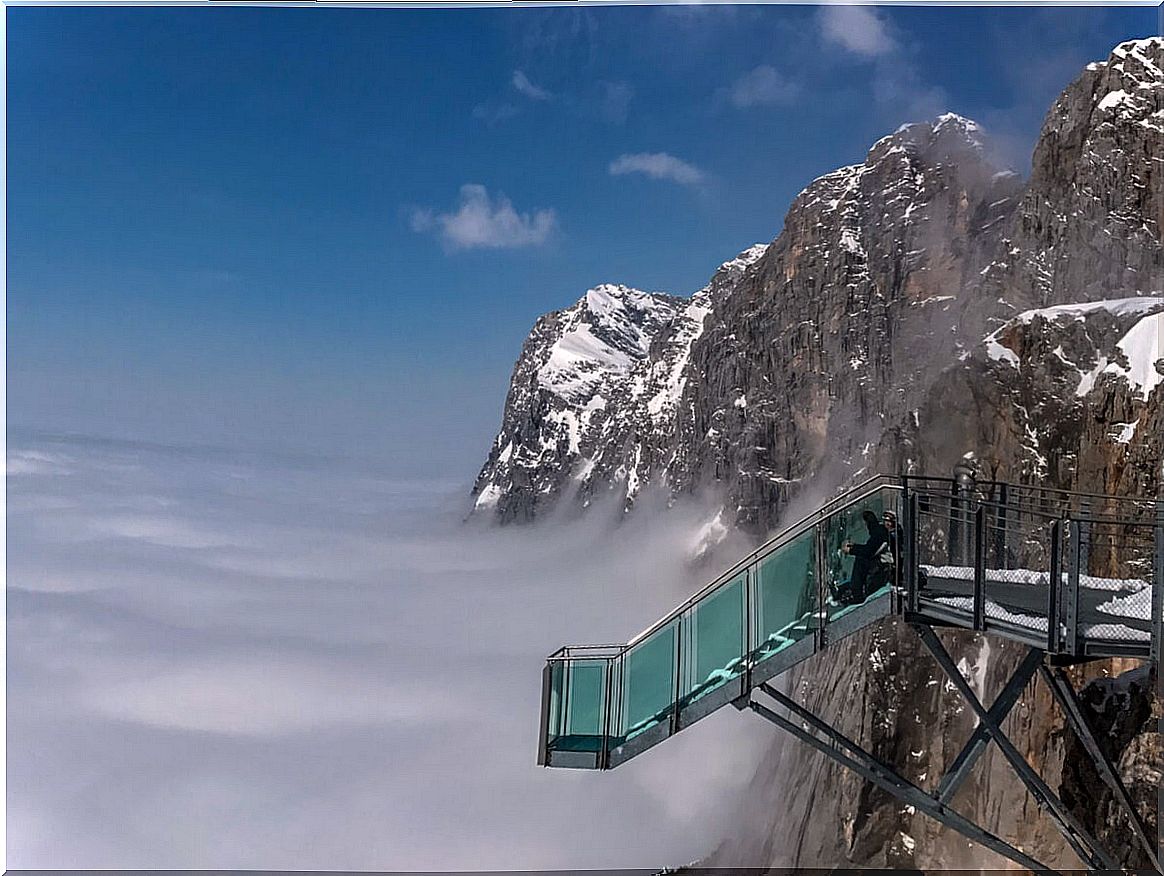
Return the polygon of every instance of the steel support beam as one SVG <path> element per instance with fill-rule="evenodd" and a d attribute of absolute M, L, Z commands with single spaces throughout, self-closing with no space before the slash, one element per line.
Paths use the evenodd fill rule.
<path fill-rule="evenodd" d="M 919 611 L 918 544 L 917 529 L 919 516 L 919 500 L 916 492 L 909 491 L 906 495 L 903 505 L 907 510 L 907 518 L 904 530 L 904 545 L 901 575 L 907 586 L 907 610 L 913 614 Z"/>
<path fill-rule="evenodd" d="M 775 711 L 755 701 L 748 703 L 752 710 L 813 748 L 906 804 L 914 807 L 972 841 L 981 844 L 1023 867 L 1036 873 L 1050 874 L 1056 872 L 995 835 L 985 830 L 938 801 L 890 767 L 794 702 L 767 685 L 762 685 L 763 691 L 827 738 L 822 739 Z"/>
<path fill-rule="evenodd" d="M 1049 531 L 1050 550 L 1049 555 L 1048 607 L 1048 634 L 1047 651 L 1051 654 L 1058 654 L 1062 646 L 1061 596 L 1063 591 L 1061 570 L 1062 566 L 1062 521 L 1055 520 L 1050 524 Z"/>
<path fill-rule="evenodd" d="M 1118 773 L 1100 747 L 1084 715 L 1074 688 L 1066 674 L 1061 668 L 1051 669 L 1045 666 L 1040 666 L 1041 673 L 1063 711 L 1068 722 L 1094 764 L 1101 779 L 1109 788 L 1117 801 L 1124 810 L 1139 841 L 1157 872 L 1163 872 L 1157 854 L 1156 844 L 1149 836 L 1148 830 Z"/>
<path fill-rule="evenodd" d="M 1060 833 L 1084 863 L 1093 869 L 1119 869 L 1118 863 L 1109 855 L 1066 808 L 1015 747 L 982 704 L 932 629 L 924 625 L 914 624 L 915 629 L 928 649 L 977 716 L 1041 809 L 1047 811 Z"/>
<path fill-rule="evenodd" d="M 988 746 L 991 738 L 986 724 L 980 722 L 963 748 L 956 757 L 940 781 L 935 797 L 942 803 L 950 802 Z M 1043 653 L 1035 649 L 1031 649 L 989 709 L 989 714 L 994 724 L 1000 726 L 1017 702 L 1026 686 L 1042 665 Z"/>

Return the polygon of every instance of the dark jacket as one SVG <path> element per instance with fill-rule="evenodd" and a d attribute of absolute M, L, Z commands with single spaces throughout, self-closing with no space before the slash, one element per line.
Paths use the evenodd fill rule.
<path fill-rule="evenodd" d="M 868 561 L 873 559 L 882 547 L 889 544 L 890 534 L 884 524 L 879 521 L 874 524 L 867 524 L 869 535 L 868 541 L 863 544 L 851 544 L 850 552 L 854 557 Z"/>

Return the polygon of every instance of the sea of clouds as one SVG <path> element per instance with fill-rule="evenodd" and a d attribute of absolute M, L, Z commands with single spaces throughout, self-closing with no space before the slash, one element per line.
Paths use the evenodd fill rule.
<path fill-rule="evenodd" d="M 444 870 L 658 867 L 692 861 L 714 848 L 772 730 L 729 708 L 610 774 L 543 769 L 534 765 L 543 656 L 565 643 L 624 641 L 695 589 L 714 569 L 692 570 L 686 550 L 705 515 L 683 510 L 637 514 L 617 527 L 602 513 L 530 527 L 497 528 L 464 521 L 466 485 L 401 479 L 338 461 L 45 437 L 10 443 L 8 455 L 8 866 L 15 868 L 198 868 Z"/>

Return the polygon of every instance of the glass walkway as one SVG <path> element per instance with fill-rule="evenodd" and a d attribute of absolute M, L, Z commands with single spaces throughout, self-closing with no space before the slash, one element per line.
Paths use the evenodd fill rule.
<path fill-rule="evenodd" d="M 891 615 L 932 626 L 954 626 L 1004 636 L 1049 654 L 1081 659 L 1117 656 L 1157 659 L 1161 640 L 1161 581 L 1164 577 L 1164 503 L 967 479 L 877 477 L 838 497 L 769 540 L 627 644 L 565 647 L 548 658 L 543 674 L 539 763 L 551 767 L 612 769 L 727 704 L 745 705 L 751 692 L 829 645 Z M 870 553 L 879 540 L 886 544 L 874 557 L 855 556 Z"/>

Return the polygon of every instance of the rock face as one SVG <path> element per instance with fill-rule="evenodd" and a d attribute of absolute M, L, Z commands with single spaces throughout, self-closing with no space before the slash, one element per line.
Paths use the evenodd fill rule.
<path fill-rule="evenodd" d="M 492 512 L 501 522 L 530 520 L 565 497 L 587 506 L 597 491 L 616 485 L 629 509 L 642 487 L 652 479 L 674 469 L 694 443 L 690 430 L 691 410 L 683 406 L 692 346 L 702 334 L 707 313 L 729 296 L 749 267 L 766 251 L 765 245 L 755 245 L 719 267 L 707 286 L 685 299 L 606 284 L 590 290 L 573 307 L 541 317 L 532 331 L 514 368 L 502 426 L 474 487 L 475 512 Z"/>
<path fill-rule="evenodd" d="M 796 196 L 777 239 L 724 265 L 705 289 L 688 299 L 620 291 L 618 313 L 588 301 L 539 321 L 518 360 L 501 430 L 475 488 L 477 511 L 523 521 L 556 506 L 581 508 L 609 488 L 629 507 L 647 483 L 679 495 L 700 494 L 723 504 L 717 519 L 758 537 L 772 531 L 795 496 L 835 488 L 874 471 L 945 472 L 970 453 L 988 476 L 1091 491 L 1158 497 L 1164 474 L 1164 247 L 1164 39 L 1125 42 L 1069 85 L 1046 116 L 1027 181 L 990 163 L 979 126 L 955 115 L 904 127 L 874 144 L 864 162 L 820 177 Z M 777 742 L 761 764 L 732 834 L 710 860 L 717 866 L 783 866 L 1000 867 L 1005 864 L 790 742 Z M 972 719 L 903 624 L 888 624 L 839 643 L 786 679 L 805 703 L 925 787 L 931 787 L 972 728 Z M 1075 744 L 1044 686 L 1033 684 L 1006 724 L 1016 744 L 1096 829 L 1135 861 L 1134 843 L 1101 795 L 1081 793 L 1091 781 L 1064 767 Z M 1056 868 L 1079 865 L 1001 759 L 990 752 L 954 801 L 955 807 Z M 996 639 L 951 634 L 947 644 L 986 701 L 993 697 L 1022 657 L 1021 649 Z M 1112 752 L 1138 795 L 1159 775 L 1159 752 L 1140 728 L 1115 734 Z M 584 326 L 605 345 L 576 359 L 574 336 Z M 1132 667 L 1092 665 L 1077 681 L 1116 675 Z M 1143 713 L 1147 693 L 1127 685 L 1128 704 Z M 606 319 L 634 329 L 605 332 Z"/>

